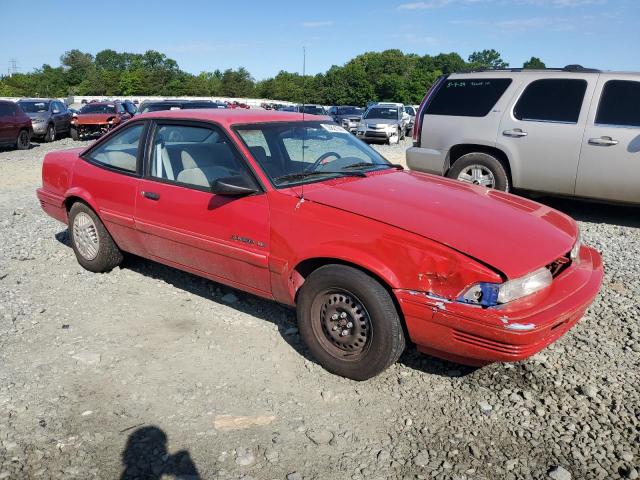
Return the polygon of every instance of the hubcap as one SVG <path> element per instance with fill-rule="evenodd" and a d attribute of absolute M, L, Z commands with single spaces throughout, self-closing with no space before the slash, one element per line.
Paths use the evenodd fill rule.
<path fill-rule="evenodd" d="M 74 219 L 73 228 L 73 239 L 77 249 L 85 260 L 92 260 L 96 258 L 99 248 L 99 240 L 96 227 L 94 222 L 90 216 L 84 212 L 80 212 Z"/>
<path fill-rule="evenodd" d="M 495 178 L 492 172 L 487 168 L 481 165 L 470 165 L 462 170 L 458 176 L 457 179 L 461 181 L 490 188 L 495 188 Z"/>
<path fill-rule="evenodd" d="M 362 304 L 355 296 L 348 292 L 340 290 L 330 290 L 318 295 L 314 301 L 313 312 L 314 320 L 319 316 L 318 329 L 314 321 L 314 332 L 326 350 L 334 356 L 340 358 L 358 355 L 368 348 L 372 335 L 370 317 Z"/>
<path fill-rule="evenodd" d="M 49 129 L 48 133 L 48 137 L 49 141 L 53 141 L 55 138 L 55 130 L 54 128 L 50 126 Z"/>

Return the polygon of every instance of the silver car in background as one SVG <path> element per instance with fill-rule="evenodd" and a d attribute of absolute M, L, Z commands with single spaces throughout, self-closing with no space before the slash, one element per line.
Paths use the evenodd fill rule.
<path fill-rule="evenodd" d="M 489 70 L 440 77 L 427 94 L 418 111 L 412 147 L 407 150 L 407 164 L 412 169 L 506 191 L 518 189 L 616 202 L 640 203 L 640 73 L 605 72 L 573 65 L 560 69 L 528 70 Z"/>
<path fill-rule="evenodd" d="M 22 99 L 17 102 L 25 113 L 31 118 L 33 127 L 33 137 L 40 138 L 46 142 L 50 142 L 61 136 L 70 134 L 72 114 L 64 103 L 56 99 L 37 98 L 35 99 Z"/>
<path fill-rule="evenodd" d="M 373 104 L 366 110 L 356 130 L 356 135 L 361 139 L 367 142 L 383 142 L 391 144 L 396 144 L 405 138 L 409 117 L 404 111 L 404 105 L 400 103 L 385 103 Z"/>

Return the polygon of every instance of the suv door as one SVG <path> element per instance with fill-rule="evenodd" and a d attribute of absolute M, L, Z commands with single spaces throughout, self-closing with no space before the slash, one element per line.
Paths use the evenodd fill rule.
<path fill-rule="evenodd" d="M 596 90 L 595 98 L 600 100 L 593 102 L 584 136 L 576 184 L 576 195 L 608 200 L 640 203 L 640 77 L 632 77 L 622 78 L 613 74 L 601 74 Z"/>
<path fill-rule="evenodd" d="M 590 103 L 597 80 L 597 74 L 573 74 L 557 76 L 546 74 L 523 83 L 515 97 L 513 107 L 506 111 L 501 120 L 496 142 L 496 146 L 505 152 L 510 162 L 513 186 L 531 190 L 573 195 L 581 145 Z"/>
<path fill-rule="evenodd" d="M 212 193 L 212 184 L 219 178 L 241 175 L 253 176 L 234 145 L 221 128 L 207 123 L 163 121 L 157 123 L 149 145 L 145 178 L 140 183 L 136 204 L 135 222 L 148 256 L 224 283 L 244 287 L 264 296 L 270 296 L 270 277 L 268 269 L 269 210 L 266 195 L 262 193 L 241 197 L 223 196 Z"/>

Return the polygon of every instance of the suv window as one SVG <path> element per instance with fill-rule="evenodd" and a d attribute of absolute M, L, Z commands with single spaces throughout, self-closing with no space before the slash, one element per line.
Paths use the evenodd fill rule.
<path fill-rule="evenodd" d="M 119 132 L 101 144 L 88 154 L 88 158 L 92 161 L 102 165 L 133 173 L 137 172 L 137 156 L 139 141 L 143 131 L 144 125 L 140 123 L 131 126 Z"/>
<path fill-rule="evenodd" d="M 517 103 L 513 112 L 516 119 L 527 121 L 539 121 L 565 123 L 577 123 L 578 121 L 587 85 L 586 81 L 582 79 L 542 79 L 534 81 L 528 85 Z"/>
<path fill-rule="evenodd" d="M 209 190 L 217 179 L 245 174 L 241 163 L 227 138 L 216 127 L 208 127 L 177 125 L 159 125 L 156 131 L 152 147 L 150 171 L 150 176 L 161 179 L 203 189 Z"/>
<path fill-rule="evenodd" d="M 640 82 L 636 81 L 610 80 L 604 85 L 598 110 L 595 121 L 596 124 L 605 125 L 621 126 L 640 127 Z"/>
<path fill-rule="evenodd" d="M 478 117 L 483 117 L 488 114 L 502 96 L 512 81 L 511 79 L 467 78 L 463 79 L 450 79 L 443 83 L 425 110 L 425 114 L 436 115 Z"/>

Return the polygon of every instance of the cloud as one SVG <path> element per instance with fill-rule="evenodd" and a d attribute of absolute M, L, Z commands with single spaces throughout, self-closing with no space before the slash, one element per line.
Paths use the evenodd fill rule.
<path fill-rule="evenodd" d="M 301 26 L 305 28 L 315 28 L 328 27 L 333 25 L 335 23 L 332 21 L 306 21 L 301 23 Z"/>
<path fill-rule="evenodd" d="M 605 3 L 609 0 L 514 0 L 510 1 L 504 0 L 427 0 L 425 1 L 412 2 L 399 4 L 397 8 L 400 10 L 423 10 L 440 8 L 457 5 L 467 6 L 481 4 L 491 4 L 506 5 L 510 4 L 529 5 L 547 7 L 581 7 L 591 5 L 600 5 Z"/>

